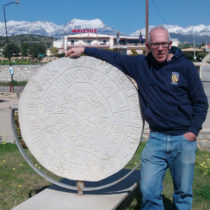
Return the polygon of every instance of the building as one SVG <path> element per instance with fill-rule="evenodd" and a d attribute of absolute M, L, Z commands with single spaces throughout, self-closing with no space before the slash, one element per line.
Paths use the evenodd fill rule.
<path fill-rule="evenodd" d="M 210 45 L 206 45 L 206 52 L 209 52 L 210 54 Z"/>
<path fill-rule="evenodd" d="M 139 37 L 121 36 L 120 35 L 118 41 L 116 36 L 102 34 L 92 33 L 79 33 L 81 34 L 68 35 L 64 36 L 63 40 L 59 40 L 53 41 L 53 47 L 57 47 L 59 49 L 59 53 L 63 52 L 65 53 L 70 47 L 77 46 L 89 46 L 106 49 L 110 49 L 114 50 L 115 49 L 119 52 L 123 54 L 131 54 L 134 49 L 138 54 L 142 54 L 144 49 L 145 49 L 145 44 L 140 43 Z"/>
<path fill-rule="evenodd" d="M 56 47 L 58 50 L 58 54 L 60 54 L 65 53 L 64 48 L 64 40 L 62 39 L 60 40 L 54 40 L 53 43 L 53 47 Z"/>
<path fill-rule="evenodd" d="M 65 51 L 70 47 L 78 45 L 87 46 L 96 46 L 102 48 L 106 48 L 113 49 L 114 43 L 114 37 L 109 35 L 105 35 L 93 33 L 82 33 L 80 34 L 70 35 L 64 36 L 64 47 Z"/>

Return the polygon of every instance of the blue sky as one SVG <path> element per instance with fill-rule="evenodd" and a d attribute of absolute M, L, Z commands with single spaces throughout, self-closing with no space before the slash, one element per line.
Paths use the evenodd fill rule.
<path fill-rule="evenodd" d="M 145 26 L 145 0 L 19 0 L 19 5 L 13 4 L 6 7 L 6 12 L 7 20 L 30 21 L 38 21 L 38 20 L 55 22 L 54 23 L 60 25 L 65 24 L 74 18 L 83 19 L 92 19 L 99 18 L 107 25 L 125 33 L 131 33 Z M 156 25 L 167 24 L 178 25 L 184 27 L 192 25 L 200 25 L 198 24 L 210 25 L 210 0 L 149 0 L 149 25 Z M 0 0 L 0 22 L 4 22 L 2 6 L 7 3 L 13 1 L 5 0 Z"/>

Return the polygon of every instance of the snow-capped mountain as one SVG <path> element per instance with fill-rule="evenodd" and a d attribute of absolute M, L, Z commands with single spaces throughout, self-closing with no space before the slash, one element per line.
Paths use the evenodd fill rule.
<path fill-rule="evenodd" d="M 12 20 L 7 22 L 7 29 L 9 37 L 11 35 L 30 34 L 37 35 L 52 36 L 55 30 L 61 27 L 51 22 L 38 21 L 34 22 L 22 21 L 14 21 Z M 5 36 L 5 27 L 4 23 L 0 22 L 0 36 Z"/>
<path fill-rule="evenodd" d="M 57 25 L 51 22 L 39 21 L 34 22 L 20 21 L 8 21 L 7 23 L 8 35 L 32 34 L 34 35 L 53 36 L 57 37 L 69 34 L 72 34 L 72 30 L 75 29 L 97 29 L 97 33 L 102 34 L 116 35 L 118 31 L 110 27 L 105 25 L 100 19 L 86 20 L 82 20 L 73 18 L 71 21 L 64 25 Z M 5 36 L 5 28 L 4 23 L 0 22 L 0 36 Z"/>
<path fill-rule="evenodd" d="M 60 37 L 64 35 L 73 34 L 72 30 L 87 29 L 96 29 L 98 34 L 105 34 L 117 36 L 118 30 L 112 28 L 104 24 L 100 19 L 84 20 L 74 18 L 71 21 L 64 25 L 57 25 L 51 22 L 41 21 L 32 22 L 24 21 L 8 21 L 7 24 L 8 34 L 9 36 L 13 35 L 28 34 L 58 37 Z M 182 41 L 191 41 L 193 35 L 199 37 L 200 41 L 209 41 L 210 31 L 210 25 L 199 25 L 195 26 L 183 27 L 176 25 L 163 25 L 168 29 L 170 33 L 172 38 L 178 38 Z M 130 34 L 130 36 L 139 36 L 140 30 L 144 37 L 145 31 L 144 27 Z M 5 36 L 5 27 L 3 22 L 0 22 L 0 36 Z M 122 32 L 119 33 L 122 35 L 127 35 Z M 155 27 L 151 25 L 149 28 Z M 74 33 L 75 35 L 75 30 Z"/>
<path fill-rule="evenodd" d="M 116 35 L 118 31 L 110 27 L 105 25 L 100 19 L 84 20 L 82 20 L 74 18 L 71 21 L 64 25 L 60 26 L 60 28 L 56 29 L 54 32 L 55 36 L 62 36 L 67 34 L 71 34 L 73 33 L 72 30 L 77 29 L 97 29 L 97 33 L 101 34 Z M 75 35 L 75 32 L 74 33 Z"/>
<path fill-rule="evenodd" d="M 210 25 L 201 25 L 185 27 L 186 28 L 176 25 L 162 25 L 169 31 L 171 38 L 176 38 L 181 42 L 186 42 L 193 43 L 194 38 L 195 40 L 197 45 L 201 44 L 202 42 L 209 43 L 210 31 Z M 136 31 L 129 35 L 134 36 L 139 36 L 141 30 L 141 33 L 144 37 L 145 35 L 145 28 L 143 28 L 141 29 Z M 152 24 L 149 28 L 150 29 L 154 27 Z"/>
<path fill-rule="evenodd" d="M 210 25 L 208 25 L 206 26 L 201 24 L 201 25 L 185 27 L 186 28 L 176 25 L 163 25 L 169 32 L 170 33 L 174 34 L 189 35 L 193 35 L 206 36 L 210 36 Z M 141 29 L 136 31 L 131 34 L 131 36 L 139 36 L 140 30 L 143 36 L 144 34 L 145 36 L 145 28 L 143 28 Z M 149 28 L 150 29 L 154 27 L 152 24 Z"/>
<path fill-rule="evenodd" d="M 84 20 L 73 18 L 75 19 L 73 19 L 65 25 L 65 29 L 74 28 L 93 28 L 91 27 L 98 28 L 103 28 L 107 26 L 99 19 L 88 20 Z"/>

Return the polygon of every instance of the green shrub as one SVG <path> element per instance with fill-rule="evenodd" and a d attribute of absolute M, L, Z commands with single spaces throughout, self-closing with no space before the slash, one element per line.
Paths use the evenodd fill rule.
<path fill-rule="evenodd" d="M 136 50 L 137 49 L 131 49 L 131 53 L 133 53 L 130 55 L 138 55 L 138 54 Z"/>
<path fill-rule="evenodd" d="M 25 86 L 27 83 L 27 81 L 19 81 L 13 80 L 14 84 L 14 86 Z M 0 80 L 0 86 L 10 86 L 11 85 L 11 81 L 5 82 L 1 82 Z"/>

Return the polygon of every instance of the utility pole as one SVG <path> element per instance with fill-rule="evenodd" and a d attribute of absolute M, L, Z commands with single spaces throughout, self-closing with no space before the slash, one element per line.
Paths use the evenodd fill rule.
<path fill-rule="evenodd" d="M 146 16 L 145 33 L 145 43 L 149 42 L 148 41 L 148 25 L 149 19 L 148 21 L 149 17 L 149 5 L 148 0 L 146 0 L 146 14 L 145 12 Z M 146 56 L 148 53 L 148 49 L 146 46 Z"/>
<path fill-rule="evenodd" d="M 117 32 L 116 38 L 117 50 L 118 54 L 120 51 L 119 47 L 120 43 L 120 32 Z"/>
<path fill-rule="evenodd" d="M 7 24 L 6 15 L 5 8 L 10 5 L 13 4 L 17 4 L 20 2 L 16 1 L 15 1 L 8 3 L 4 5 L 3 6 L 3 12 L 4 16 L 5 28 L 6 36 L 6 40 L 7 54 L 9 62 L 9 70 L 11 77 L 11 84 L 10 89 L 11 87 L 10 91 L 13 92 L 14 92 L 14 82 L 13 78 L 14 72 L 12 66 L 11 60 L 11 56 L 9 50 L 9 42 L 7 28 Z"/>
<path fill-rule="evenodd" d="M 195 32 L 193 35 L 193 41 L 194 53 L 194 60 L 196 60 L 197 59 L 195 51 Z"/>

